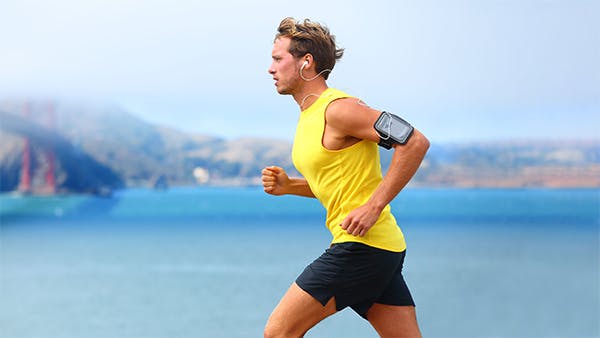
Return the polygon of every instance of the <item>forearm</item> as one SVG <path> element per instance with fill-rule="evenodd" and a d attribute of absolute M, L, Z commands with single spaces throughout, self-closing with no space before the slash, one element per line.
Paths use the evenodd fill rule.
<path fill-rule="evenodd" d="M 310 188 L 306 179 L 299 177 L 293 177 L 295 178 L 290 178 L 290 180 L 286 190 L 286 194 L 288 194 L 306 197 L 315 198 L 314 194 Z"/>
<path fill-rule="evenodd" d="M 416 130 L 406 145 L 395 145 L 391 163 L 385 176 L 367 203 L 367 204 L 380 211 L 394 199 L 397 195 L 408 183 L 412 178 L 418 169 L 429 147 L 429 142 L 425 136 Z"/>

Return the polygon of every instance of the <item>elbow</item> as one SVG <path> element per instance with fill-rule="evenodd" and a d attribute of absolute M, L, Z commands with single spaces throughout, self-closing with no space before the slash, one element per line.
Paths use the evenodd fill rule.
<path fill-rule="evenodd" d="M 408 141 L 405 145 L 395 144 L 393 145 L 394 149 L 399 150 L 411 152 L 411 153 L 420 155 L 420 157 L 424 157 L 428 150 L 430 146 L 430 142 L 422 133 L 415 129 L 412 134 Z"/>
<path fill-rule="evenodd" d="M 430 146 L 430 143 L 428 139 L 420 132 L 416 130 L 414 130 L 412 137 L 413 145 L 416 150 L 424 155 L 426 154 Z"/>

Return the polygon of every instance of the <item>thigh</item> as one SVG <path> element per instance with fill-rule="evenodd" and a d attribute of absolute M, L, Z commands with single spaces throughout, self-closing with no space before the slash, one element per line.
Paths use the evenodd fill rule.
<path fill-rule="evenodd" d="M 368 320 L 381 337 L 422 337 L 417 323 L 415 307 L 413 306 L 400 306 L 375 303 L 368 311 Z"/>
<path fill-rule="evenodd" d="M 311 328 L 325 318 L 336 312 L 335 299 L 331 298 L 325 306 L 299 287 L 296 283 L 293 283 L 274 310 L 268 320 L 265 330 L 265 336 L 277 336 L 298 337 L 302 336 Z"/>

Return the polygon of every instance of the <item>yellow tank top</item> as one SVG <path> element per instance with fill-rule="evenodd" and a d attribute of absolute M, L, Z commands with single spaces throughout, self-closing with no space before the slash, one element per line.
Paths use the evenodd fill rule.
<path fill-rule="evenodd" d="M 406 244 L 402 233 L 391 213 L 390 206 L 386 206 L 374 226 L 362 237 L 354 236 L 347 233 L 341 228 L 340 224 L 350 211 L 366 203 L 381 181 L 382 177 L 378 147 L 376 143 L 367 140 L 363 140 L 349 147 L 339 150 L 328 150 L 321 144 L 325 125 L 325 111 L 329 104 L 336 99 L 351 97 L 347 94 L 332 88 L 327 88 L 311 106 L 301 112 L 297 127 L 292 150 L 292 159 L 295 166 L 307 181 L 313 193 L 327 210 L 326 225 L 333 237 L 332 243 L 351 242 L 359 242 L 377 248 L 398 252 L 405 250 Z"/>

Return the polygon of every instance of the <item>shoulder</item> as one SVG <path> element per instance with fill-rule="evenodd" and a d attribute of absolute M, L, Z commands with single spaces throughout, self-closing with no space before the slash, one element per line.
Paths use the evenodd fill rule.
<path fill-rule="evenodd" d="M 328 106 L 326 110 L 326 115 L 328 122 L 345 124 L 354 121 L 367 119 L 370 122 L 375 115 L 375 119 L 379 116 L 378 111 L 368 106 L 358 98 L 354 97 L 342 97 L 332 101 Z"/>
<path fill-rule="evenodd" d="M 331 102 L 325 113 L 325 117 L 327 126 L 349 136 L 360 139 L 378 140 L 377 135 L 372 127 L 379 116 L 381 112 L 370 107 L 356 97 L 344 97 Z"/>

